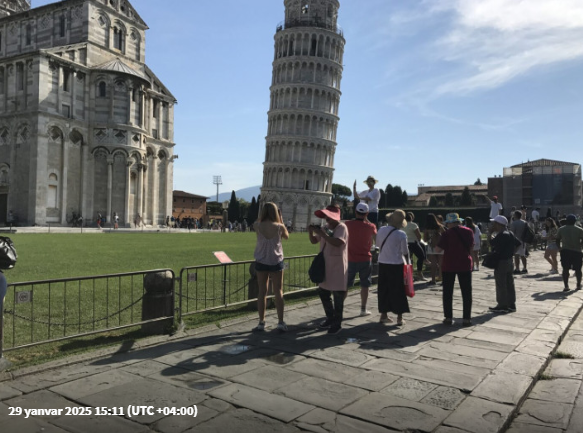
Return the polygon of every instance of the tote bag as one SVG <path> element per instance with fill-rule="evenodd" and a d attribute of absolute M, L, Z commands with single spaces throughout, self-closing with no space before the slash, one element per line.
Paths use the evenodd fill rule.
<path fill-rule="evenodd" d="M 413 265 L 405 263 L 403 269 L 403 273 L 405 292 L 407 296 L 411 298 L 415 296 L 414 288 L 413 275 Z"/>
<path fill-rule="evenodd" d="M 317 284 L 324 282 L 325 278 L 325 258 L 324 260 L 323 250 L 317 254 L 309 268 L 308 272 L 310 280 L 314 283 Z"/>

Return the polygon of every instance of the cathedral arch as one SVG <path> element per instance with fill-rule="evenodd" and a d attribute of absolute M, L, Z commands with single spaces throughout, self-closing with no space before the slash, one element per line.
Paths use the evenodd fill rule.
<path fill-rule="evenodd" d="M 5 163 L 0 163 L 0 186 L 5 186 L 9 185 L 10 175 L 10 168 L 9 164 Z"/>
<path fill-rule="evenodd" d="M 120 20 L 115 20 L 113 24 L 113 48 L 120 51 L 125 54 L 126 48 L 126 38 L 127 30 L 124 24 Z"/>

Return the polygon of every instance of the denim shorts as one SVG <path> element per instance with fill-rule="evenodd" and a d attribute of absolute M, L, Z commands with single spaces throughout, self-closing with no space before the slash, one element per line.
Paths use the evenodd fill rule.
<path fill-rule="evenodd" d="M 372 284 L 372 264 L 371 260 L 366 262 L 348 262 L 348 281 L 347 286 L 351 288 L 354 284 L 355 277 L 357 273 L 359 274 L 360 284 L 361 287 L 370 287 Z"/>
<path fill-rule="evenodd" d="M 284 268 L 284 261 L 282 261 L 275 265 L 268 265 L 257 262 L 255 264 L 255 270 L 258 272 L 279 272 L 283 270 Z"/>

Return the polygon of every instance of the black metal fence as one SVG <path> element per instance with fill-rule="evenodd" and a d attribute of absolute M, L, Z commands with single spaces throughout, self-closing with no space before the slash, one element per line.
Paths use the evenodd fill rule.
<path fill-rule="evenodd" d="M 174 271 L 167 269 L 135 272 L 76 278 L 71 278 L 18 283 L 9 284 L 3 307 L 4 321 L 0 320 L 0 326 L 4 341 L 0 343 L 0 358 L 3 351 L 20 348 L 134 326 L 162 320 L 174 319 L 174 313 L 153 319 L 143 320 L 143 302 L 146 291 L 144 280 L 148 275 L 169 271 L 172 276 L 171 301 L 174 306 Z"/>
<path fill-rule="evenodd" d="M 253 260 L 223 264 L 198 266 L 183 268 L 180 273 L 180 287 L 178 295 L 178 310 L 180 315 L 179 319 L 185 316 L 205 311 L 248 303 L 257 299 L 257 292 Z M 289 257 L 284 260 L 284 278 L 283 289 L 284 295 L 292 292 L 296 293 L 302 291 L 314 289 L 315 287 L 308 277 L 308 269 L 315 255 Z"/>

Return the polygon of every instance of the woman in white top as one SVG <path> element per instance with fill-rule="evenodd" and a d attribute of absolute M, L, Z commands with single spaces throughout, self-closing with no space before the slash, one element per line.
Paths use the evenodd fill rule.
<path fill-rule="evenodd" d="M 407 212 L 406 219 L 407 223 L 403 230 L 407 237 L 408 248 L 410 255 L 410 261 L 412 258 L 413 253 L 417 258 L 417 275 L 416 279 L 420 281 L 426 281 L 426 280 L 423 274 L 423 266 L 427 259 L 425 250 L 423 246 L 420 242 L 423 239 L 418 225 L 414 221 L 414 214 L 411 212 Z"/>
<path fill-rule="evenodd" d="M 376 242 L 380 249 L 379 253 L 378 298 L 379 311 L 381 314 L 380 323 L 391 323 L 393 320 L 387 316 L 389 311 L 397 315 L 397 325 L 402 326 L 404 322 L 402 317 L 403 313 L 410 312 L 404 286 L 404 256 L 408 254 L 407 236 L 401 229 L 407 225 L 405 212 L 401 210 L 397 210 L 387 216 L 388 226 L 381 227 L 377 233 Z"/>
<path fill-rule="evenodd" d="M 473 271 L 479 271 L 479 254 L 481 247 L 481 232 L 478 226 L 475 225 L 471 217 L 466 217 L 464 221 L 464 225 L 472 230 L 474 234 L 474 245 L 473 250 L 471 254 L 473 263 L 474 264 Z"/>
<path fill-rule="evenodd" d="M 264 204 L 258 221 L 253 224 L 257 237 L 257 242 L 254 254 L 258 286 L 258 301 L 259 325 L 252 330 L 256 332 L 264 332 L 265 325 L 266 299 L 269 281 L 271 281 L 275 298 L 278 320 L 277 329 L 281 332 L 287 331 L 287 327 L 283 319 L 284 311 L 283 288 L 283 275 L 284 261 L 281 239 L 289 239 L 289 234 L 283 222 L 281 212 L 274 203 L 270 202 Z"/>

